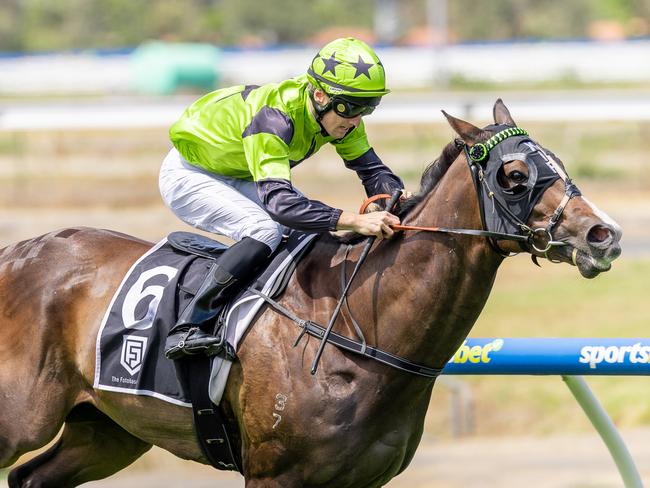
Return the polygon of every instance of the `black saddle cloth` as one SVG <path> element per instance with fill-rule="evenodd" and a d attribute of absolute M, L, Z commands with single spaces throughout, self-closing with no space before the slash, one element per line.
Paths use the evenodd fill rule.
<path fill-rule="evenodd" d="M 95 382 L 95 388 L 141 395 L 149 395 L 172 403 L 190 406 L 186 386 L 179 384 L 173 363 L 164 357 L 164 346 L 168 331 L 175 324 L 179 314 L 193 298 L 214 261 L 228 246 L 202 236 L 185 232 L 178 232 L 161 241 L 135 263 L 116 292 L 104 317 L 97 339 L 97 364 Z M 295 266 L 293 260 L 288 267 L 286 257 L 292 246 L 306 235 L 296 232 L 276 252 L 269 265 L 250 286 L 260 288 L 270 279 L 274 280 L 272 294 L 277 296 L 283 289 Z M 277 268 L 285 265 L 285 273 L 276 273 Z M 246 292 L 244 289 L 233 301 Z M 309 249 L 307 245 L 301 255 Z"/>

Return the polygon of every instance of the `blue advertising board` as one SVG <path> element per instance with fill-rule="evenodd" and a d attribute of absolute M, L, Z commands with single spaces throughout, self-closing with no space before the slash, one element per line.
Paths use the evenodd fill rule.
<path fill-rule="evenodd" d="M 444 369 L 442 374 L 484 374 L 531 375 L 650 375 L 650 339 L 645 338 L 490 338 L 466 339 Z"/>

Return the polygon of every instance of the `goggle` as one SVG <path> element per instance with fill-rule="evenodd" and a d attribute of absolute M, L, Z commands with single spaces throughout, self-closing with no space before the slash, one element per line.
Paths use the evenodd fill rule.
<path fill-rule="evenodd" d="M 355 102 L 340 96 L 333 96 L 330 101 L 331 107 L 336 114 L 344 118 L 354 118 L 358 116 L 363 116 L 371 114 L 379 104 L 381 97 L 363 98 L 355 98 Z"/>

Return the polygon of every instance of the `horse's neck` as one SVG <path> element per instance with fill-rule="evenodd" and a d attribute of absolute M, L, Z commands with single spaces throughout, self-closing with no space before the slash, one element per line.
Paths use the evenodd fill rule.
<path fill-rule="evenodd" d="M 380 244 L 367 268 L 376 270 L 374 277 L 366 273 L 366 284 L 358 289 L 359 298 L 372 306 L 366 317 L 373 317 L 377 345 L 414 361 L 441 367 L 467 335 L 484 306 L 492 286 L 501 258 L 493 252 L 484 238 L 425 232 L 408 232 L 404 237 Z M 469 171 L 464 160 L 456 160 L 438 184 L 403 222 L 412 225 L 476 229 L 482 228 L 477 200 Z"/>

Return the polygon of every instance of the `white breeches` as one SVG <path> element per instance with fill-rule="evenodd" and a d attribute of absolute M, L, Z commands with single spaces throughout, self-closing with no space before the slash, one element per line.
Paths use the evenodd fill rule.
<path fill-rule="evenodd" d="M 189 164 L 173 147 L 163 162 L 159 176 L 159 188 L 164 202 L 181 220 L 192 226 L 205 231 L 226 236 L 236 241 L 250 237 L 266 244 L 274 251 L 279 244 L 285 227 L 273 220 L 265 210 L 258 196 L 256 184 L 251 181 L 235 179 L 211 173 Z"/>

